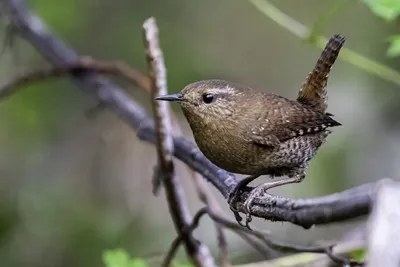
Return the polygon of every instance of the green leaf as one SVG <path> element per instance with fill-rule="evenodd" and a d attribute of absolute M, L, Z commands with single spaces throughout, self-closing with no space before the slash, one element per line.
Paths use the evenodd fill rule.
<path fill-rule="evenodd" d="M 108 250 L 103 253 L 103 261 L 106 266 L 107 267 L 149 267 L 148 263 L 144 260 L 139 258 L 133 258 L 131 259 L 129 255 L 125 250 L 121 249 L 116 249 L 114 250 Z"/>
<path fill-rule="evenodd" d="M 130 259 L 129 260 L 129 256 L 125 250 L 120 249 L 116 249 L 114 250 L 109 250 L 103 253 L 103 261 L 107 267 L 128 267 Z"/>
<path fill-rule="evenodd" d="M 363 0 L 363 1 L 370 9 L 374 14 L 388 21 L 393 21 L 400 13 L 400 1 L 398 0 Z"/>
<path fill-rule="evenodd" d="M 367 252 L 365 248 L 359 248 L 361 249 L 356 249 L 350 252 L 351 259 L 359 261 L 365 260 L 366 255 L 366 251 Z"/>
<path fill-rule="evenodd" d="M 390 45 L 387 52 L 387 56 L 392 57 L 396 57 L 400 55 L 400 35 L 395 35 L 390 38 Z"/>
<path fill-rule="evenodd" d="M 147 262 L 144 260 L 139 258 L 135 258 L 131 260 L 129 267 L 147 267 L 149 266 Z"/>

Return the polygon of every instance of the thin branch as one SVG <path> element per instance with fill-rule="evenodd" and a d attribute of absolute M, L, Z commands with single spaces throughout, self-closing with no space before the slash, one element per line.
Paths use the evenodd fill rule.
<path fill-rule="evenodd" d="M 196 174 L 192 175 L 194 184 L 198 195 L 200 200 L 212 211 L 217 214 L 223 215 L 224 213 L 222 209 L 217 201 L 213 195 L 208 189 L 203 178 L 199 174 L 195 173 Z M 225 235 L 221 226 L 217 223 L 215 223 L 215 226 L 217 234 L 218 245 L 220 252 L 220 261 L 222 267 L 226 267 L 231 266 L 229 262 L 228 253 L 227 243 Z"/>
<path fill-rule="evenodd" d="M 299 38 L 308 41 L 323 50 L 328 39 L 320 35 L 314 35 L 307 27 L 289 16 L 270 3 L 266 0 L 249 0 L 258 10 Z M 385 65 L 370 59 L 354 51 L 347 48 L 343 48 L 339 57 L 341 59 L 359 68 L 385 80 L 390 81 L 400 86 L 400 73 Z"/>
<path fill-rule="evenodd" d="M 95 71 L 96 73 L 120 76 L 126 79 L 133 84 L 143 88 L 146 92 L 150 93 L 150 82 L 149 77 L 145 75 L 138 70 L 121 61 L 102 61 L 96 60 L 88 56 L 82 56 L 77 62 L 56 68 L 48 68 L 32 71 L 24 74 L 20 74 L 17 78 L 1 87 L 0 94 L 0 99 L 8 97 L 17 92 L 16 88 L 22 89 L 19 85 L 27 85 L 31 83 L 37 82 L 47 78 L 52 78 L 69 75 L 79 74 L 84 71 Z M 173 129 L 175 133 L 181 134 L 181 130 L 179 124 L 178 119 L 174 113 L 171 114 Z M 88 115 L 93 116 L 107 107 L 100 104 L 88 111 Z M 171 111 L 170 106 L 169 109 Z"/>
<path fill-rule="evenodd" d="M 156 144 L 158 155 L 158 169 L 159 178 L 163 183 L 167 198 L 170 213 L 174 223 L 177 233 L 180 234 L 184 228 L 191 224 L 192 220 L 189 210 L 184 197 L 183 190 L 180 185 L 175 174 L 173 160 L 173 153 L 174 149 L 172 133 L 170 122 L 168 103 L 162 103 L 154 100 L 155 96 L 167 94 L 166 68 L 165 68 L 163 56 L 159 43 L 158 34 L 158 27 L 154 18 L 148 18 L 143 25 L 144 41 L 146 48 L 146 53 L 148 65 L 148 72 L 150 79 L 150 83 L 152 104 L 155 121 L 156 137 Z M 214 261 L 207 247 L 197 240 L 193 238 L 192 233 L 189 232 L 181 236 L 190 259 L 195 266 L 209 267 L 215 266 Z"/>
<path fill-rule="evenodd" d="M 143 33 L 146 50 L 146 57 L 148 68 L 148 75 L 150 78 L 150 98 L 154 116 L 156 135 L 156 145 L 159 165 L 156 172 L 159 175 L 155 175 L 153 179 L 153 192 L 156 193 L 161 182 L 173 187 L 166 188 L 167 193 L 176 191 L 173 188 L 174 184 L 170 182 L 176 179 L 175 177 L 174 167 L 172 159 L 174 150 L 173 145 L 173 139 L 171 130 L 169 108 L 169 103 L 159 103 L 153 99 L 158 96 L 167 94 L 167 89 L 166 70 L 163 57 L 163 54 L 159 45 L 158 34 L 158 28 L 154 18 L 150 18 L 143 23 Z M 175 182 L 176 186 L 179 186 L 176 180 Z M 176 200 L 180 201 L 184 203 L 179 199 Z"/>
<path fill-rule="evenodd" d="M 305 200 L 299 199 L 295 200 L 266 194 L 255 199 L 251 212 L 252 215 L 274 221 L 285 221 L 308 228 L 312 226 L 336 222 L 368 214 L 371 205 L 372 191 L 376 184 L 367 184 L 339 193 L 323 197 Z M 93 96 L 116 114 L 125 122 L 136 131 L 139 139 L 155 144 L 155 133 L 154 122 L 140 105 L 129 97 L 123 90 L 105 78 L 92 71 L 83 70 L 78 73 L 70 73 L 71 78 L 81 90 Z M 36 48 L 38 52 L 57 68 L 74 64 L 79 61 L 79 56 L 64 43 L 49 32 L 41 20 L 29 12 L 26 8 L 23 0 L 10 0 L 8 12 L 10 21 L 19 34 L 23 38 Z M 174 156 L 199 173 L 227 198 L 238 183 L 238 179 L 232 174 L 217 167 L 208 160 L 204 156 L 193 143 L 183 138 L 174 137 Z M 243 211 L 243 203 L 251 187 L 239 196 L 239 210 Z"/>
<path fill-rule="evenodd" d="M 114 62 L 103 62 L 97 61 L 89 57 L 81 57 L 78 61 L 71 64 L 55 68 L 55 67 L 36 70 L 23 74 L 1 87 L 0 94 L 0 98 L 5 98 L 17 92 L 16 88 L 23 89 L 22 85 L 27 85 L 32 83 L 39 82 L 45 79 L 58 77 L 68 75 L 78 75 L 84 72 L 91 72 L 95 71 L 98 73 L 115 75 L 119 75 L 126 78 L 131 82 L 149 91 L 150 89 L 149 79 L 139 71 L 130 67 L 124 63 L 116 61 Z"/>
<path fill-rule="evenodd" d="M 332 3 L 328 3 L 328 5 L 322 13 L 318 15 L 317 19 L 315 20 L 311 29 L 310 28 L 309 40 L 311 40 L 316 36 L 322 33 L 330 21 L 340 12 L 352 4 L 358 3 L 356 1 L 350 0 L 337 0 L 339 1 L 335 1 Z"/>
<path fill-rule="evenodd" d="M 224 267 L 228 267 L 232 266 L 229 260 L 228 251 L 228 244 L 222 226 L 221 226 L 217 223 L 215 223 L 217 234 L 218 245 L 220 253 L 220 258 L 221 266 Z"/>
<path fill-rule="evenodd" d="M 261 242 L 255 237 L 249 234 L 244 233 L 240 232 L 236 232 L 237 236 L 238 235 L 250 245 L 257 251 L 258 251 L 261 256 L 266 259 L 270 259 L 279 256 L 278 252 L 274 250 L 271 249 Z"/>
<path fill-rule="evenodd" d="M 350 240 L 343 240 L 338 243 L 333 249 L 334 255 L 329 256 L 327 254 L 305 253 L 299 253 L 291 255 L 287 255 L 276 259 L 259 262 L 243 264 L 244 265 L 237 265 L 237 267 L 273 267 L 284 266 L 288 267 L 292 266 L 301 267 L 342 267 L 357 266 L 355 261 L 349 260 L 341 256 L 351 257 L 354 252 L 359 252 L 365 248 L 365 241 L 361 239 L 357 238 Z M 340 263 L 337 265 L 335 259 L 339 256 Z M 345 266 L 346 262 L 350 262 L 351 263 Z M 332 254 L 332 251 L 328 251 L 328 253 Z"/>
<path fill-rule="evenodd" d="M 185 235 L 192 232 L 198 227 L 201 217 L 207 214 L 207 208 L 201 208 L 195 215 L 193 219 L 192 224 L 186 226 L 180 233 L 177 238 L 175 238 L 170 247 L 161 265 L 163 267 L 168 267 L 172 261 L 176 254 L 180 245 L 183 240 Z"/>
<path fill-rule="evenodd" d="M 221 217 L 215 214 L 208 208 L 204 207 L 198 211 L 192 224 L 183 229 L 181 233 L 172 243 L 162 266 L 167 266 L 174 256 L 180 244 L 184 239 L 184 235 L 195 230 L 198 226 L 201 218 L 207 213 L 211 218 L 213 220 L 219 223 L 223 226 L 229 229 L 234 231 L 236 233 L 240 232 L 248 234 L 253 236 L 257 238 L 268 246 L 278 251 L 285 252 L 291 252 L 324 253 L 329 257 L 335 262 L 343 265 L 347 264 L 349 266 L 358 266 L 364 264 L 357 261 L 353 261 L 333 254 L 332 249 L 334 247 L 333 245 L 327 246 L 322 246 L 308 247 L 289 244 L 272 240 L 269 235 L 264 232 L 257 230 L 251 230 L 247 228 L 241 226 L 234 221 Z"/>
<path fill-rule="evenodd" d="M 293 245 L 277 241 L 271 240 L 266 232 L 254 229 L 249 229 L 238 224 L 234 221 L 226 218 L 220 217 L 208 210 L 208 215 L 215 221 L 219 223 L 230 230 L 242 232 L 252 235 L 256 237 L 266 245 L 271 248 L 278 251 L 287 253 L 288 252 L 298 252 L 321 253 L 325 253 L 328 247 L 324 246 L 307 247 L 303 246 Z"/>

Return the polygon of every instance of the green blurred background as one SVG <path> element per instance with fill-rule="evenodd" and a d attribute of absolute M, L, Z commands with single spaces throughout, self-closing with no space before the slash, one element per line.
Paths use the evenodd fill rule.
<path fill-rule="evenodd" d="M 68 79 L 58 79 L 29 86 L 25 89 L 0 103 L 0 266 L 43 267 L 67 266 L 82 267 L 103 266 L 102 254 L 106 249 L 123 248 L 132 256 L 153 259 L 162 257 L 175 235 L 163 193 L 155 198 L 151 192 L 151 178 L 156 159 L 155 150 L 152 145 L 140 142 L 132 131 L 108 111 L 101 112 L 94 118 L 89 118 L 84 114 L 96 104 L 94 100 L 79 90 Z M 246 0 L 113 0 L 32 0 L 27 3 L 44 21 L 50 29 L 80 53 L 102 60 L 122 60 L 142 71 L 146 70 L 141 28 L 143 21 L 153 15 L 157 20 L 168 73 L 169 92 L 177 92 L 188 83 L 201 79 L 222 78 L 249 85 L 260 90 L 278 93 L 289 98 L 295 98 L 304 78 L 313 67 L 321 51 L 314 46 L 298 38 L 265 16 Z M 394 83 L 385 81 L 338 59 L 329 80 L 329 110 L 344 126 L 335 129 L 310 165 L 306 180 L 300 184 L 286 186 L 273 192 L 292 197 L 314 197 L 339 191 L 353 186 L 387 177 L 399 179 L 400 135 L 400 91 Z M 327 24 L 322 33 L 326 36 L 339 32 L 347 37 L 346 47 L 394 68 L 399 68 L 398 60 L 386 57 L 388 36 L 395 34 L 396 23 L 390 23 L 378 18 L 360 1 L 352 1 Z M 310 244 L 316 241 L 336 239 L 355 226 L 359 221 L 337 224 L 305 230 L 286 224 L 255 220 L 254 225 L 260 228 L 272 230 L 276 238 L 301 244 Z M 20 72 L 46 66 L 46 62 L 23 40 L 16 38 L 11 49 L 0 60 L 0 83 L 4 84 Z M 325 1 L 311 0 L 295 1 L 270 1 L 298 21 L 311 27 L 316 19 L 334 4 L 334 0 Z M 265 259 L 272 255 L 261 255 L 236 236 L 228 233 L 230 257 L 236 263 Z M 179 178 L 184 186 L 188 202 L 193 212 L 201 206 L 187 170 L 181 163 L 177 162 Z M 195 233 L 211 248 L 214 255 L 218 254 L 214 227 L 207 218 Z M 143 90 L 124 83 L 124 88 L 148 109 L 149 97 Z M 174 107 L 184 135 L 192 140 L 191 133 L 178 108 Z M 225 201 L 216 190 L 212 189 L 225 210 L 231 215 Z M 182 262 L 186 260 L 182 252 L 179 256 Z"/>

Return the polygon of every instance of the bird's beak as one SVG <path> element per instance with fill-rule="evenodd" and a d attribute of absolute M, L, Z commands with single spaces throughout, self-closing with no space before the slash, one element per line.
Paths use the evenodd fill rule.
<path fill-rule="evenodd" d="M 155 100 L 172 101 L 182 101 L 183 99 L 183 95 L 179 93 L 178 94 L 174 94 L 159 96 L 155 98 Z"/>

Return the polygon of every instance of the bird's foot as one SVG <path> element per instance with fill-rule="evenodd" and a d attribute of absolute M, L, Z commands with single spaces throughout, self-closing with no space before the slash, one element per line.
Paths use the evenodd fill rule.
<path fill-rule="evenodd" d="M 244 203 L 244 208 L 246 216 L 245 226 L 249 229 L 251 230 L 249 224 L 252 220 L 251 213 L 251 208 L 253 203 L 256 198 L 260 196 L 268 190 L 275 187 L 281 186 L 286 184 L 297 183 L 301 182 L 304 178 L 304 175 L 295 175 L 297 176 L 286 179 L 280 180 L 273 182 L 264 183 L 256 187 L 250 192 L 248 197 L 247 198 Z"/>
<path fill-rule="evenodd" d="M 242 218 L 239 214 L 239 212 L 237 208 L 236 209 L 238 199 L 242 190 L 247 186 L 250 182 L 259 177 L 259 175 L 254 175 L 245 178 L 238 183 L 238 184 L 231 193 L 228 199 L 228 201 L 230 208 L 233 213 L 238 224 L 244 227 L 247 226 L 242 224 Z"/>
<path fill-rule="evenodd" d="M 266 188 L 267 182 L 256 187 L 250 192 L 248 197 L 247 198 L 244 203 L 244 208 L 246 216 L 245 225 L 247 228 L 251 230 L 249 224 L 252 220 L 251 213 L 251 207 L 255 199 L 256 198 L 269 188 Z"/>

